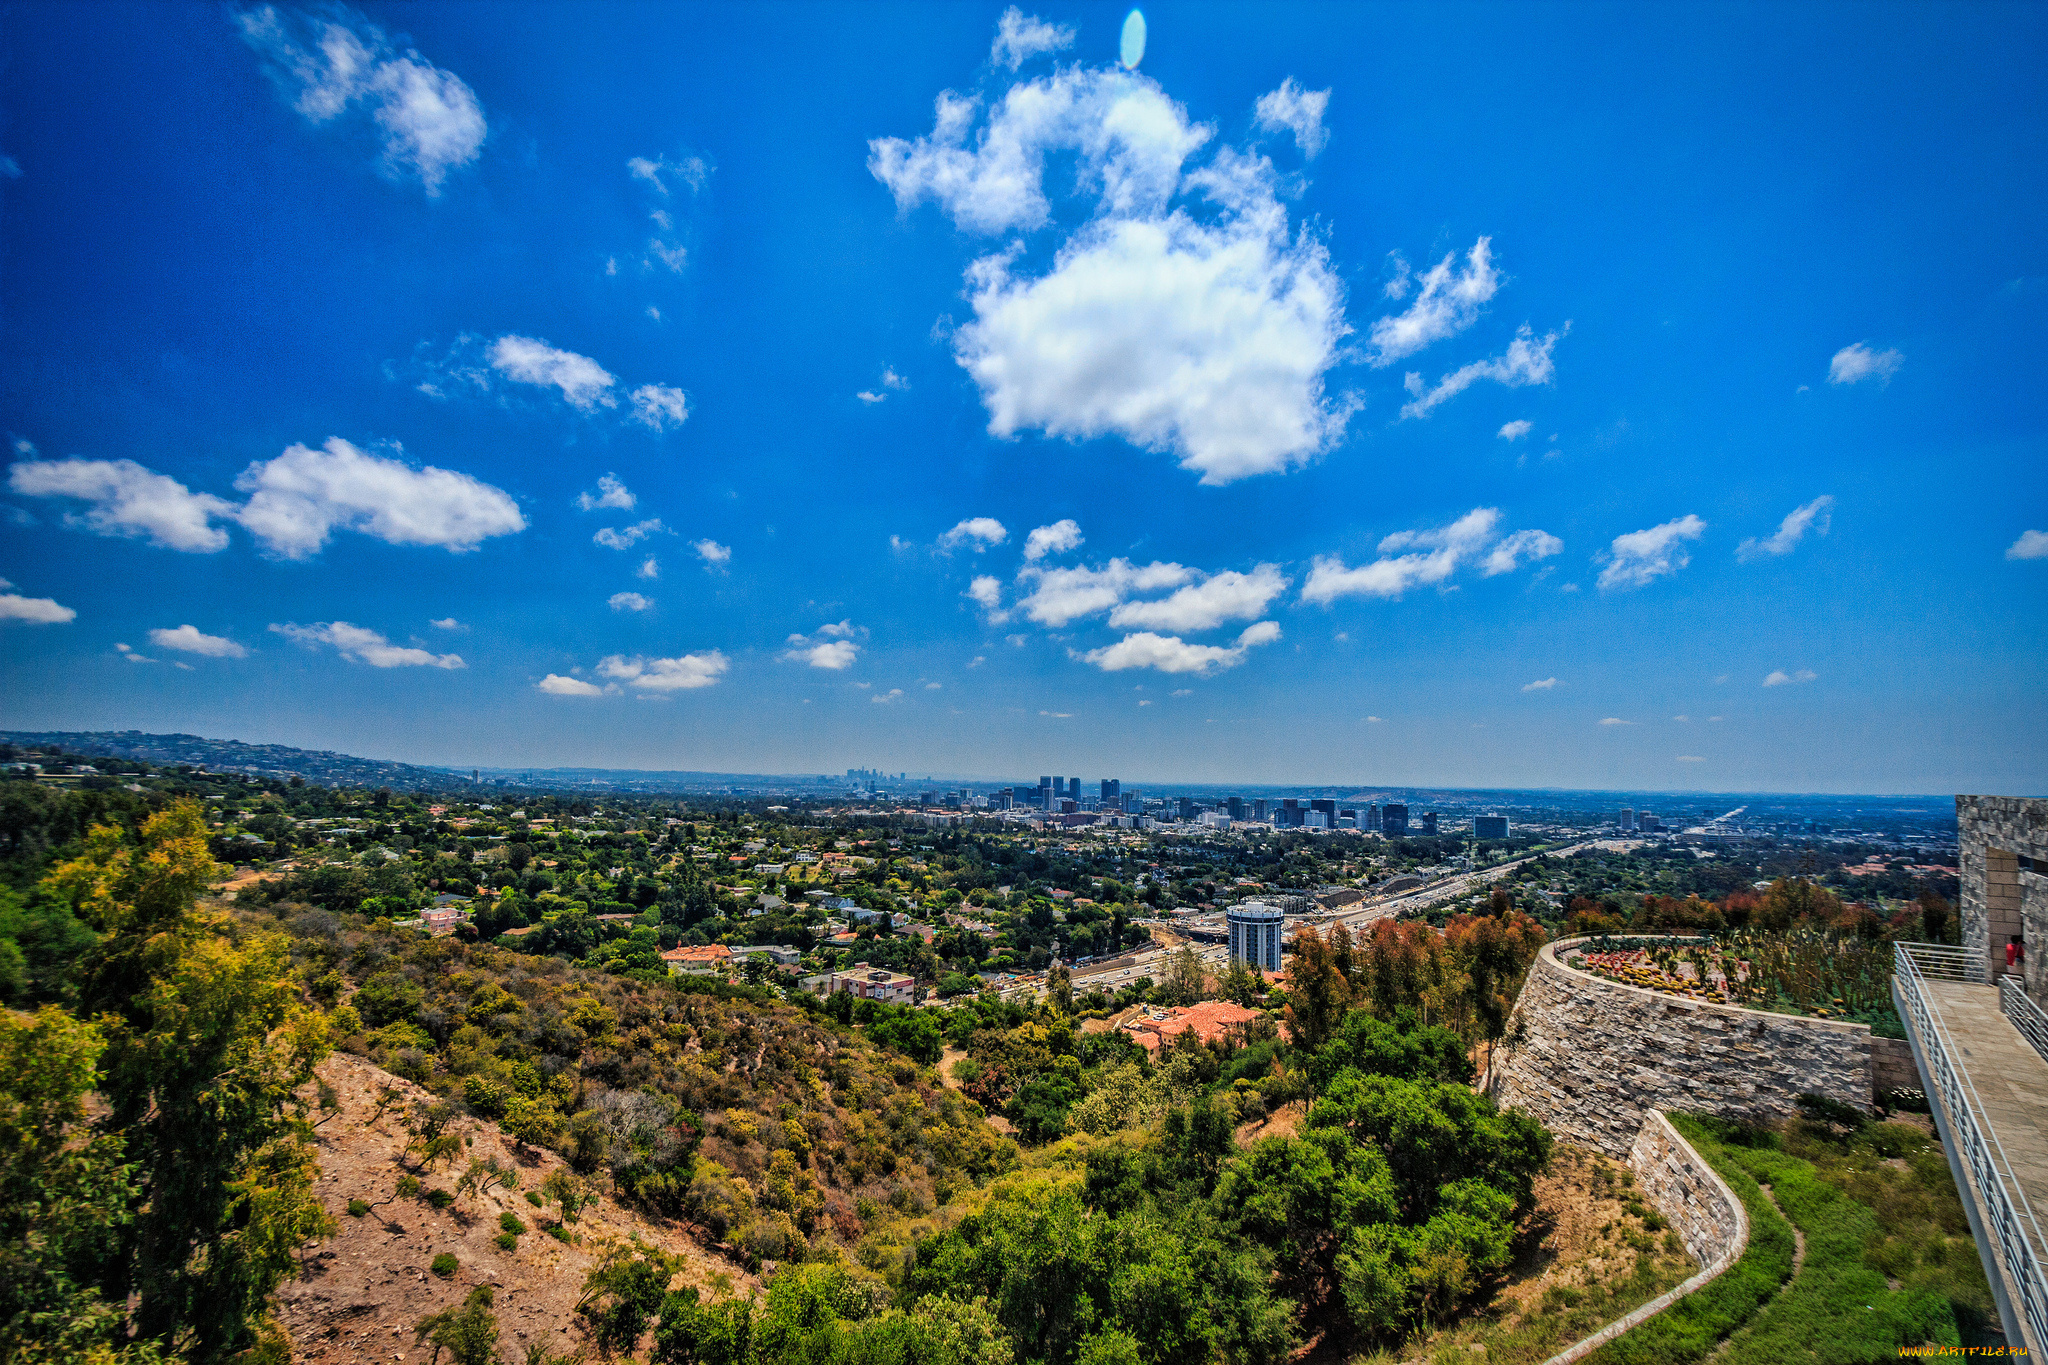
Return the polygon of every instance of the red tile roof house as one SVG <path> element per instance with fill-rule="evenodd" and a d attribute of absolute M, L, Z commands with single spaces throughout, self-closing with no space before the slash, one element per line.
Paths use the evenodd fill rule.
<path fill-rule="evenodd" d="M 681 946 L 665 951 L 661 955 L 673 974 L 688 972 L 715 972 L 730 967 L 733 955 L 724 944 Z"/>
<path fill-rule="evenodd" d="M 1205 1001 L 1192 1006 L 1161 1010 L 1143 1008 L 1121 1025 L 1134 1042 L 1155 1054 L 1163 1044 L 1192 1029 L 1199 1041 L 1207 1044 L 1240 1032 L 1244 1026 L 1260 1017 L 1259 1012 L 1224 1001 Z"/>

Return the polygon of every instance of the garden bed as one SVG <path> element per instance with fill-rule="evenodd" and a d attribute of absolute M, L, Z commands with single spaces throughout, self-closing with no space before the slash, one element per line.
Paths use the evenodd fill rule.
<path fill-rule="evenodd" d="M 1889 993 L 1894 951 L 1888 943 L 1806 929 L 1782 932 L 1743 930 L 1717 935 L 1643 938 L 1595 937 L 1569 946 L 1563 959 L 1569 967 L 1609 980 L 1678 997 L 1775 1013 L 1867 1024 L 1876 1036 L 1901 1038 L 1905 1035 Z"/>

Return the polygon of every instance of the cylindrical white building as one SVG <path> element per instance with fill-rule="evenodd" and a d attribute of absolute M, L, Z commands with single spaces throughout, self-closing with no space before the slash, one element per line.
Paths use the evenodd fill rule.
<path fill-rule="evenodd" d="M 1229 955 L 1233 962 L 1242 961 L 1258 969 L 1277 972 L 1281 969 L 1283 911 L 1278 907 L 1261 901 L 1247 901 L 1229 907 L 1226 913 L 1229 936 Z"/>

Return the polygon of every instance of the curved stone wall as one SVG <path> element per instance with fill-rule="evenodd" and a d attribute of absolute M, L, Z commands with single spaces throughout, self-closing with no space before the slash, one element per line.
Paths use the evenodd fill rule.
<path fill-rule="evenodd" d="M 1550 944 L 1541 951 L 1520 994 L 1489 1077 L 1488 1091 L 1501 1106 L 1522 1108 L 1554 1132 L 1617 1157 L 1627 1156 L 1650 1110 L 1695 1112 L 1759 1122 L 1790 1117 L 1799 1093 L 1819 1093 L 1866 1110 L 1872 1099 L 1871 1039 L 1868 1025 L 1777 1014 L 1665 995 L 1576 971 L 1557 958 L 1583 939 Z"/>

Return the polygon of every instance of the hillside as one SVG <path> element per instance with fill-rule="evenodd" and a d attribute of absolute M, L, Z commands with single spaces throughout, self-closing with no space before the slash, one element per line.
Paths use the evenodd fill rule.
<path fill-rule="evenodd" d="M 272 744 L 256 744 L 184 734 L 157 735 L 136 731 L 102 732 L 52 732 L 0 731 L 0 740 L 24 750 L 112 756 L 165 765 L 187 764 L 221 771 L 244 772 L 261 776 L 296 777 L 330 786 L 388 787 L 407 791 L 445 790 L 459 782 L 467 786 L 466 776 L 448 770 Z"/>

